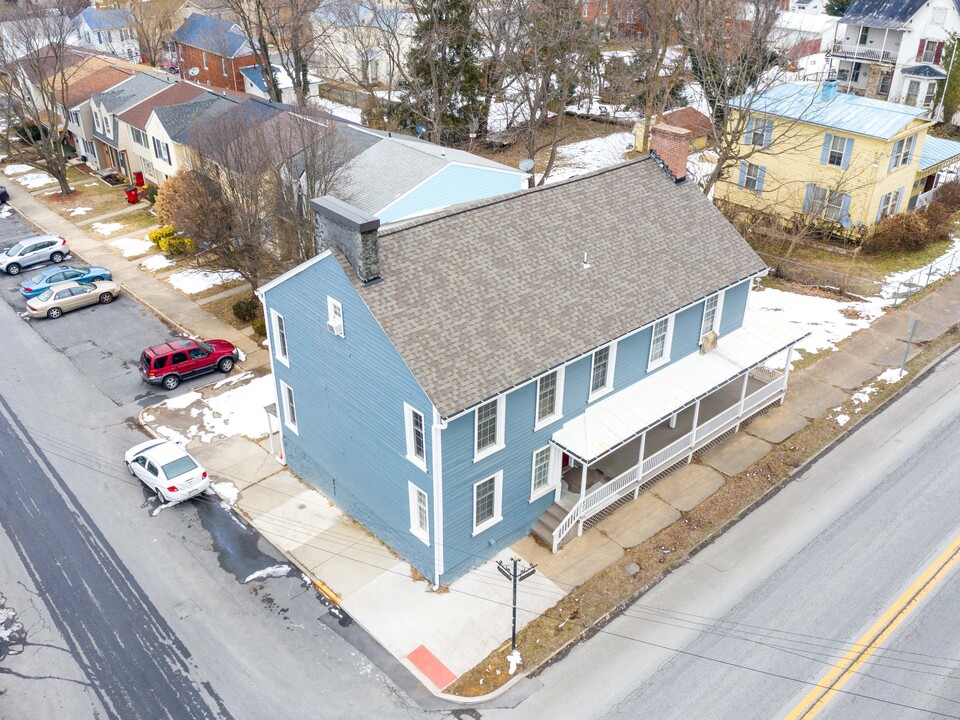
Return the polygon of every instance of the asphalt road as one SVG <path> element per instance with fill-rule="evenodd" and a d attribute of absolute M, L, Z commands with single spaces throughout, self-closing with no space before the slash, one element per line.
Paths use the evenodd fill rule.
<path fill-rule="evenodd" d="M 154 514 L 158 501 L 123 469 L 122 452 L 144 438 L 133 418 L 162 392 L 139 381 L 135 364 L 141 348 L 170 336 L 170 331 L 127 296 L 110 305 L 74 311 L 57 320 L 24 321 L 16 278 L 1 276 L 0 331 L 4 356 L 0 372 L 0 718 L 112 718 L 419 717 L 417 685 L 409 685 L 409 697 L 374 663 L 404 677 L 349 619 L 332 612 L 292 567 L 283 576 L 246 582 L 251 574 L 286 562 L 222 504 L 207 496 Z M 25 230 L 9 218 L 0 221 L 0 242 Z M 179 392 L 209 381 L 209 377 L 187 382 Z"/>
<path fill-rule="evenodd" d="M 523 717 L 632 718 L 785 718 L 802 705 L 804 699 L 851 650 L 872 650 L 818 710 L 820 718 L 862 719 L 960 717 L 960 620 L 960 581 L 956 567 L 948 565 L 918 596 L 919 580 L 946 550 L 960 546 L 960 419 L 960 355 L 953 355 L 921 383 L 867 423 L 777 495 L 669 577 L 599 633 L 535 679 L 541 688 L 518 706 Z M 867 639 L 889 623 L 888 635 L 873 649 Z M 506 716 L 491 710 L 484 718 Z"/>

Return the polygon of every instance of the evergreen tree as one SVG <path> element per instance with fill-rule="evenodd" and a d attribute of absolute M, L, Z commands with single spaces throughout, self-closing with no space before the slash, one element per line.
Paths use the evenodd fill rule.
<path fill-rule="evenodd" d="M 482 97 L 482 67 L 479 59 L 480 37 L 476 22 L 476 0 L 413 0 L 410 7 L 416 21 L 413 42 L 409 57 L 405 96 L 400 110 L 406 117 L 400 120 L 410 126 L 423 125 L 430 140 L 461 138 L 468 133 L 483 133 L 488 109 Z"/>
<path fill-rule="evenodd" d="M 825 7 L 826 14 L 838 17 L 842 17 L 845 13 L 851 3 L 852 0 L 827 0 Z"/>
<path fill-rule="evenodd" d="M 948 68 L 949 75 L 942 83 L 938 83 L 935 107 L 942 107 L 942 121 L 952 124 L 954 116 L 960 108 L 960 62 L 953 62 L 958 48 L 958 37 L 952 33 L 945 44 L 941 60 L 943 66 Z"/>

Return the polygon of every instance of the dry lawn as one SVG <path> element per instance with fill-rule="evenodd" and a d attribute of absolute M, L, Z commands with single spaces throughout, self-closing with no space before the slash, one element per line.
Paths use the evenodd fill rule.
<path fill-rule="evenodd" d="M 879 386 L 866 403 L 845 407 L 853 420 L 841 429 L 834 420 L 822 417 L 774 448 L 768 455 L 739 475 L 728 478 L 720 490 L 676 522 L 642 544 L 628 550 L 616 564 L 604 570 L 576 589 L 518 634 L 518 645 L 527 671 L 537 671 L 573 642 L 584 638 L 589 632 L 601 630 L 608 620 L 656 584 L 675 568 L 788 482 L 794 471 L 843 434 L 850 430 L 897 392 L 924 367 L 942 354 L 960 343 L 959 327 L 955 326 L 931 343 L 907 365 L 908 375 L 900 383 Z M 492 653 L 476 667 L 459 678 L 445 691 L 462 696 L 478 696 L 491 692 L 509 680 L 506 646 Z M 632 578 L 624 569 L 630 562 L 639 565 L 640 572 Z"/>

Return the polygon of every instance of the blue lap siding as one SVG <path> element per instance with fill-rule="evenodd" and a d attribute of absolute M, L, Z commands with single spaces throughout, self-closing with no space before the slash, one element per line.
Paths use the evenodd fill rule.
<path fill-rule="evenodd" d="M 284 317 L 290 368 L 275 360 L 273 364 L 277 381 L 283 381 L 294 390 L 298 435 L 281 423 L 286 461 L 293 472 L 316 486 L 332 501 L 431 579 L 434 573 L 434 551 L 410 532 L 408 480 L 423 490 L 429 498 L 430 538 L 433 544 L 433 508 L 432 475 L 407 460 L 403 402 L 407 402 L 424 415 L 427 464 L 430 471 L 432 405 L 333 255 L 328 256 L 265 292 L 266 315 L 272 349 L 276 344 L 270 310 L 276 310 Z M 328 295 L 343 304 L 344 337 L 338 337 L 326 329 Z"/>
<path fill-rule="evenodd" d="M 521 187 L 522 175 L 489 168 L 473 167 L 451 164 L 382 211 L 377 214 L 383 223 L 417 215 L 440 208 L 518 191 Z"/>

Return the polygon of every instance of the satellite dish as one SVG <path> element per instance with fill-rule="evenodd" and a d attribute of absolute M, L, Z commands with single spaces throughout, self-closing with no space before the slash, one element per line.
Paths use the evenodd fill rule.
<path fill-rule="evenodd" d="M 188 74 L 191 77 L 195 77 L 200 74 L 198 73 L 200 72 L 199 67 L 193 67 L 189 69 Z"/>
<path fill-rule="evenodd" d="M 418 135 L 418 137 L 423 135 L 425 133 L 426 129 L 424 125 L 421 124 L 416 126 L 416 131 Z"/>
<path fill-rule="evenodd" d="M 533 169 L 535 164 L 533 159 L 525 159 L 519 163 L 519 169 L 525 172 L 529 172 Z"/>

